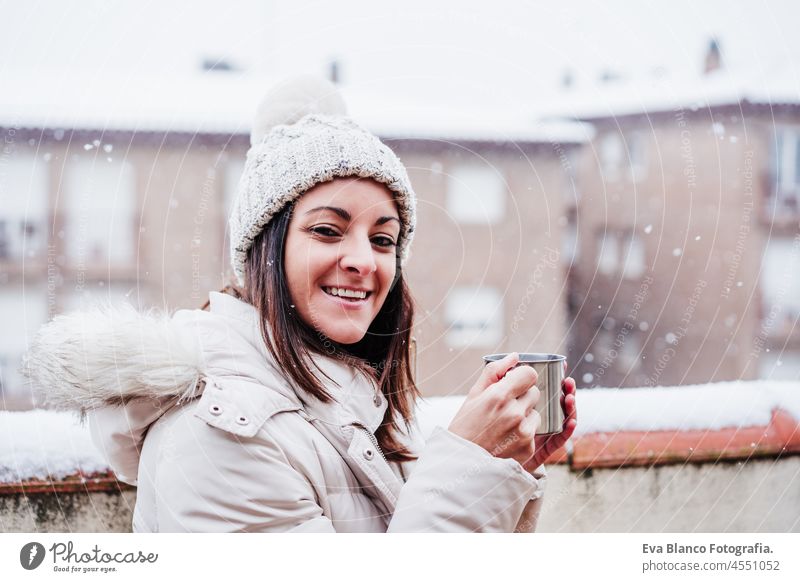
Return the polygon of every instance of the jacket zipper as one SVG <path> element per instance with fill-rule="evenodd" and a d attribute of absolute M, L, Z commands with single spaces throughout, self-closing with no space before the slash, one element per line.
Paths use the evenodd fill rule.
<path fill-rule="evenodd" d="M 397 500 L 397 496 L 391 490 L 383 478 L 378 475 L 378 468 L 373 465 L 370 472 L 375 474 L 371 477 L 374 485 L 391 504 L 395 504 Z M 373 433 L 365 426 L 358 423 L 356 425 L 362 430 L 366 432 L 368 437 L 383 460 L 387 465 L 389 464 Z M 392 472 L 390 466 L 388 472 Z"/>
<path fill-rule="evenodd" d="M 364 430 L 383 459 L 388 465 L 389 463 L 377 441 L 377 439 L 371 431 L 367 428 L 360 424 L 356 424 L 363 430 Z M 403 463 L 398 463 L 398 467 L 400 471 L 403 483 L 407 483 L 407 478 L 405 474 L 405 470 L 403 468 Z"/>
<path fill-rule="evenodd" d="M 371 431 L 367 428 L 359 424 L 358 426 L 366 433 L 368 437 L 372 442 L 378 452 L 386 463 L 388 464 L 388 461 L 385 456 L 377 441 L 377 439 Z"/>

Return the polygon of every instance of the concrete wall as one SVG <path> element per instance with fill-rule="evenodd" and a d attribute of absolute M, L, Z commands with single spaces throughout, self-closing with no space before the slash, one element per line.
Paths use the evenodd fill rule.
<path fill-rule="evenodd" d="M 573 472 L 564 465 L 548 466 L 550 480 L 538 528 L 542 532 L 800 532 L 800 456 L 786 458 L 733 462 L 612 469 L 595 469 Z"/>
<path fill-rule="evenodd" d="M 129 490 L 123 492 L 63 493 L 57 494 L 35 494 L 27 496 L 20 494 L 0 495 L 0 531 L 5 532 L 57 533 L 68 532 L 130 532 L 136 492 Z"/>
<path fill-rule="evenodd" d="M 538 532 L 800 532 L 800 455 L 778 459 L 615 469 L 596 469 L 573 472 L 564 465 L 549 465 L 549 481 Z M 126 491 L 121 494 L 103 493 L 36 494 L 27 498 L 20 494 L 0 496 L 0 532 L 129 532 L 136 492 Z"/>

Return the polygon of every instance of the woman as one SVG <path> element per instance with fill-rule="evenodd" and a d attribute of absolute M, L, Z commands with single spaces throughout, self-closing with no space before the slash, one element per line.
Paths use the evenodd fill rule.
<path fill-rule="evenodd" d="M 43 329 L 28 357 L 27 370 L 54 405 L 78 407 L 88 415 L 93 436 L 120 479 L 138 485 L 133 531 L 328 531 L 347 532 L 454 531 L 531 531 L 535 525 L 544 484 L 543 461 L 566 442 L 576 426 L 573 380 L 564 381 L 565 426 L 561 435 L 533 439 L 538 424 L 536 374 L 529 366 L 516 367 L 516 354 L 487 366 L 447 430 L 440 428 L 423 444 L 412 416 L 418 394 L 410 372 L 409 350 L 413 308 L 401 267 L 415 229 L 415 198 L 403 165 L 384 144 L 344 116 L 344 106 L 332 85 L 303 78 L 269 93 L 262 105 L 230 223 L 232 262 L 239 284 L 222 293 L 212 293 L 206 310 L 181 310 L 168 320 L 139 314 L 130 308 L 58 317 Z"/>

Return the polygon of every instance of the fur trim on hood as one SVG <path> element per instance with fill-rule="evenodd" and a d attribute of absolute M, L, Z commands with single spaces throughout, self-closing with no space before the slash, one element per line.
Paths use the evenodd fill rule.
<path fill-rule="evenodd" d="M 59 315 L 39 330 L 23 360 L 22 373 L 30 381 L 38 405 L 49 408 L 79 410 L 83 415 L 88 410 L 106 406 L 122 405 L 135 398 L 176 397 L 180 401 L 197 397 L 202 389 L 202 355 L 195 339 L 168 316 L 154 311 L 142 314 L 129 304 L 115 305 L 99 305 L 88 310 Z"/>

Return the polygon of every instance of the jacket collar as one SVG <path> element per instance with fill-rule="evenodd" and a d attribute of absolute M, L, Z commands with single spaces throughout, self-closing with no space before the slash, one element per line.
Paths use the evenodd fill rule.
<path fill-rule="evenodd" d="M 374 433 L 383 421 L 387 406 L 386 398 L 378 392 L 376 381 L 367 378 L 353 367 L 337 359 L 316 354 L 312 356 L 309 368 L 335 400 L 326 404 L 305 393 L 291 382 L 280 364 L 276 362 L 267 348 L 261 335 L 258 311 L 253 306 L 230 295 L 213 292 L 209 295 L 211 313 L 227 321 L 230 334 L 238 336 L 256 349 L 265 367 L 282 375 L 291 386 L 293 393 L 284 395 L 301 403 L 306 412 L 313 418 L 330 425 L 341 427 L 357 424 L 364 426 Z"/>
<path fill-rule="evenodd" d="M 287 396 L 294 402 L 298 402 L 307 419 L 332 445 L 339 452 L 367 493 L 380 507 L 387 519 L 393 512 L 402 484 L 389 465 L 378 452 L 374 442 L 374 434 L 382 422 L 388 405 L 384 396 L 380 394 L 376 404 L 377 384 L 346 364 L 333 358 L 313 355 L 309 368 L 335 400 L 327 403 L 322 402 L 292 385 L 293 394 Z M 261 335 L 258 312 L 253 306 L 226 294 L 210 293 L 210 310 L 212 314 L 226 319 L 239 335 L 251 345 L 256 347 L 263 365 L 277 372 L 290 383 L 289 379 L 268 351 Z M 281 387 L 268 385 L 282 393 Z"/>

